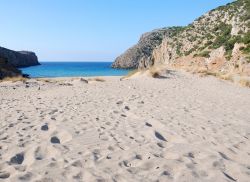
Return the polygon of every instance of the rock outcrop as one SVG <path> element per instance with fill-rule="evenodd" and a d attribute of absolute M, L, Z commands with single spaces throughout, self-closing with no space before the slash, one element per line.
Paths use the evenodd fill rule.
<path fill-rule="evenodd" d="M 8 62 L 8 64 L 13 66 L 16 67 L 25 67 L 39 65 L 38 59 L 35 53 L 26 51 L 15 51 L 11 50 L 1 47 L 0 48 L 0 57 L 5 58 Z"/>
<path fill-rule="evenodd" d="M 246 75 L 250 76 L 249 68 L 250 60 L 250 0 L 239 0 L 217 8 L 209 12 L 197 19 L 190 25 L 183 27 L 174 27 L 166 28 L 151 32 L 143 35 L 138 44 L 134 46 L 116 59 L 112 66 L 115 68 L 136 68 L 143 69 L 162 64 L 177 67 L 192 69 L 192 68 L 203 69 L 221 72 L 228 72 L 234 70 L 241 72 Z"/>

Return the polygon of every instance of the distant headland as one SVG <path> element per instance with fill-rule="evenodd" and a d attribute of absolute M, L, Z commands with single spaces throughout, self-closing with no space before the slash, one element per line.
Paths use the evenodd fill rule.
<path fill-rule="evenodd" d="M 2 79 L 5 77 L 9 77 L 22 76 L 21 70 L 20 72 L 17 68 L 24 67 L 39 65 L 40 64 L 36 55 L 34 52 L 24 51 L 15 51 L 1 47 L 0 48 L 0 79 Z"/>

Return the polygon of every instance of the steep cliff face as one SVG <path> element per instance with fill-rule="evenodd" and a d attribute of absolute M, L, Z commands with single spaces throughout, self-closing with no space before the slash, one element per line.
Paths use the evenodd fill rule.
<path fill-rule="evenodd" d="M 141 41 L 124 54 L 117 58 L 112 67 L 127 68 L 126 62 L 133 62 L 130 67 L 143 69 L 155 65 L 165 64 L 178 67 L 201 67 L 205 69 L 215 69 L 218 71 L 222 71 L 227 72 L 233 69 L 241 69 L 245 74 L 250 75 L 249 69 L 250 57 L 250 0 L 239 0 L 232 3 L 222 6 L 207 13 L 196 20 L 191 24 L 185 27 L 173 27 L 161 29 L 162 38 L 157 38 L 158 42 L 151 47 L 147 54 L 142 54 L 138 51 L 138 47 L 142 47 L 142 42 Z M 147 45 L 143 48 L 146 49 Z"/>
<path fill-rule="evenodd" d="M 161 44 L 162 40 L 164 36 L 168 31 L 168 30 L 163 29 L 159 29 L 148 33 L 143 34 L 140 39 L 138 44 L 127 50 L 125 53 L 118 57 L 112 65 L 113 68 L 135 68 L 144 66 L 147 67 L 151 66 L 153 64 L 150 59 L 150 55 L 151 56 L 154 49 Z M 144 63 L 147 65 L 139 65 L 143 63 L 144 62 L 141 60 L 145 60 Z"/>
<path fill-rule="evenodd" d="M 1 47 L 0 48 L 0 57 L 7 59 L 8 63 L 9 64 L 15 67 L 23 67 L 39 65 L 38 59 L 35 53 L 26 51 L 19 51 L 19 52 L 11 50 Z"/>

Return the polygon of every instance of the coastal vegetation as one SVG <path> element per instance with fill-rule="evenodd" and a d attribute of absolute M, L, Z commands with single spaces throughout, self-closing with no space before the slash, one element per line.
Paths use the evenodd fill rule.
<path fill-rule="evenodd" d="M 150 32 L 146 34 L 147 36 L 143 35 L 138 44 L 133 47 L 117 58 L 113 65 L 114 68 L 148 68 L 156 64 L 163 63 L 170 64 L 183 64 L 177 60 L 181 59 L 185 59 L 186 56 L 197 58 L 204 58 L 203 65 L 206 64 L 204 59 L 215 59 L 210 55 L 219 56 L 221 60 L 227 60 L 227 62 L 220 65 L 224 66 L 223 70 L 230 70 L 227 64 L 234 65 L 239 65 L 239 63 L 235 63 L 231 64 L 231 62 L 238 62 L 241 57 L 244 61 L 240 64 L 244 66 L 243 64 L 249 64 L 250 60 L 250 0 L 238 0 L 210 11 L 197 19 L 192 23 L 187 26 L 181 26 L 167 27 Z M 240 56 L 240 58 L 233 55 L 234 49 Z M 147 54 L 143 53 L 145 49 Z M 150 45 L 150 49 L 146 48 Z M 239 52 L 237 51 L 239 46 Z M 217 66 L 216 69 L 220 69 Z"/>

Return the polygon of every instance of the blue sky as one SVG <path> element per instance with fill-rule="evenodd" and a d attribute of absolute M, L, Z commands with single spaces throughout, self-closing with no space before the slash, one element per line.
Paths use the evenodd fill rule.
<path fill-rule="evenodd" d="M 40 61 L 112 61 L 120 54 L 128 48 L 136 43 L 142 33 L 158 28 L 170 26 L 185 25 L 189 24 L 195 19 L 206 12 L 221 5 L 231 2 L 233 0 L 72 0 L 0 0 L 0 46 L 16 50 L 30 50 L 36 52 Z"/>

